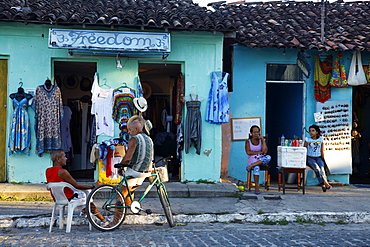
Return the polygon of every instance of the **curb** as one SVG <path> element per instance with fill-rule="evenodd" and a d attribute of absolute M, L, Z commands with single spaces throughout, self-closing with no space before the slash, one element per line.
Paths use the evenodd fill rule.
<path fill-rule="evenodd" d="M 238 213 L 234 214 L 210 214 L 190 215 L 180 214 L 174 216 L 175 222 L 179 224 L 194 223 L 248 223 L 271 224 L 302 223 L 336 223 L 340 224 L 359 223 L 370 223 L 370 213 L 365 212 L 343 212 L 339 213 L 335 212 L 307 212 L 305 213 L 280 213 L 250 214 L 242 214 Z M 46 215 L 28 216 L 28 217 L 13 215 L 15 216 L 6 216 L 0 218 L 0 228 L 50 227 L 50 215 Z M 158 214 L 153 214 L 151 215 L 127 215 L 123 225 L 130 225 L 167 224 L 165 216 Z M 73 220 L 72 225 L 87 225 L 88 221 L 86 217 L 74 217 Z"/>

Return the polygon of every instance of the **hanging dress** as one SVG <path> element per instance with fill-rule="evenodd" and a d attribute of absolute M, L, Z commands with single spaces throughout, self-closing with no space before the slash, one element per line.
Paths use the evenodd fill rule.
<path fill-rule="evenodd" d="M 321 62 L 320 58 L 317 54 L 315 57 L 314 85 L 314 95 L 316 100 L 322 103 L 326 102 L 327 100 L 331 98 L 331 90 L 329 82 L 331 78 L 332 68 L 332 57 L 333 56 L 329 55 L 326 57 L 325 61 Z"/>
<path fill-rule="evenodd" d="M 201 103 L 198 99 L 198 95 L 197 95 L 195 100 L 193 99 L 191 95 L 190 94 L 191 101 L 187 101 L 186 104 L 187 109 L 186 122 L 185 143 L 185 152 L 189 154 L 189 149 L 192 143 L 196 149 L 196 153 L 200 156 L 201 144 L 201 118 L 200 107 Z"/>
<path fill-rule="evenodd" d="M 44 84 L 36 88 L 35 96 L 33 102 L 33 106 L 35 110 L 35 114 L 36 122 L 35 126 L 36 132 L 36 152 L 40 157 L 45 152 L 49 152 L 53 150 L 61 148 L 61 120 L 63 117 L 63 109 L 61 91 L 57 85 L 52 86 L 50 89 L 46 88 Z"/>
<path fill-rule="evenodd" d="M 227 72 L 212 72 L 211 75 L 212 85 L 209 94 L 206 111 L 206 121 L 213 124 L 219 124 L 228 123 L 230 120 L 229 112 L 228 89 L 227 80 L 228 82 L 229 75 Z"/>
<path fill-rule="evenodd" d="M 28 105 L 28 99 L 24 98 L 19 101 L 15 98 L 12 101 L 14 110 L 12 119 L 11 126 L 9 141 L 8 145 L 9 149 L 9 155 L 15 154 L 19 154 L 24 153 L 29 155 L 29 153 L 31 146 L 31 136 L 30 121 L 29 116 L 27 111 Z"/>

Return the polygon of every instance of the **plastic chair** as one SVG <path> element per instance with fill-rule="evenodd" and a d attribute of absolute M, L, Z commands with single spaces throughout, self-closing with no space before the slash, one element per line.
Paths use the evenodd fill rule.
<path fill-rule="evenodd" d="M 49 191 L 51 189 L 53 195 L 55 199 L 55 204 L 52 212 L 49 230 L 50 233 L 52 230 L 53 225 L 55 216 L 56 209 L 59 207 L 59 228 L 63 230 L 64 220 L 64 211 L 66 206 L 68 206 L 67 220 L 66 225 L 66 231 L 68 234 L 71 230 L 71 227 L 74 209 L 78 206 L 84 205 L 85 207 L 85 202 L 83 201 L 76 201 L 74 200 L 70 202 L 66 197 L 63 189 L 67 187 L 75 191 L 81 191 L 87 194 L 89 192 L 87 191 L 79 190 L 75 188 L 71 184 L 64 182 L 51 182 L 53 183 L 48 183 L 46 186 Z M 89 225 L 89 230 L 93 229 L 92 228 L 90 222 Z"/>

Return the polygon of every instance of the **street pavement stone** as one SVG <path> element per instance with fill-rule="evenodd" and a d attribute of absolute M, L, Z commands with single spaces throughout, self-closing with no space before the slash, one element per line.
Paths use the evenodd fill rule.
<path fill-rule="evenodd" d="M 125 225 L 114 231 L 110 232 L 101 232 L 96 230 L 88 231 L 88 226 L 77 226 L 73 228 L 71 233 L 66 233 L 62 230 L 56 229 L 53 233 L 48 233 L 48 228 L 39 228 L 35 229 L 25 228 L 12 228 L 6 229 L 0 232 L 0 246 L 46 246 L 50 247 L 59 246 L 182 246 L 192 246 L 196 247 L 203 246 L 207 247 L 214 246 L 330 246 L 370 246 L 370 241 L 368 235 L 370 228 L 370 224 L 324 224 L 292 223 L 285 225 L 274 225 L 252 224 L 193 223 L 185 225 L 171 228 L 166 225 L 161 226 L 153 225 L 144 226 L 140 225 L 129 226 Z"/>

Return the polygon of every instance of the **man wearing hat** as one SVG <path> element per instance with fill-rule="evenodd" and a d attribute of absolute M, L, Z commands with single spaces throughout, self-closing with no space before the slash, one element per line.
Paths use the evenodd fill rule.
<path fill-rule="evenodd" d="M 122 160 L 120 164 L 130 165 L 125 172 L 125 176 L 129 176 L 134 178 L 128 179 L 128 188 L 126 186 L 122 186 L 121 191 L 125 199 L 126 205 L 130 206 L 132 202 L 128 194 L 128 189 L 132 192 L 139 186 L 142 184 L 146 177 L 151 176 L 152 163 L 154 156 L 154 147 L 153 143 L 151 139 L 148 135 L 143 132 L 143 128 L 149 131 L 151 129 L 144 128 L 145 124 L 142 118 L 139 117 L 131 120 L 128 124 L 128 133 L 131 137 L 128 143 L 128 148 L 125 155 Z M 122 214 L 122 209 L 115 209 L 115 214 L 114 221 L 110 224 L 116 223 L 116 218 L 118 221 L 118 214 Z M 118 173 L 122 176 L 122 170 Z"/>

